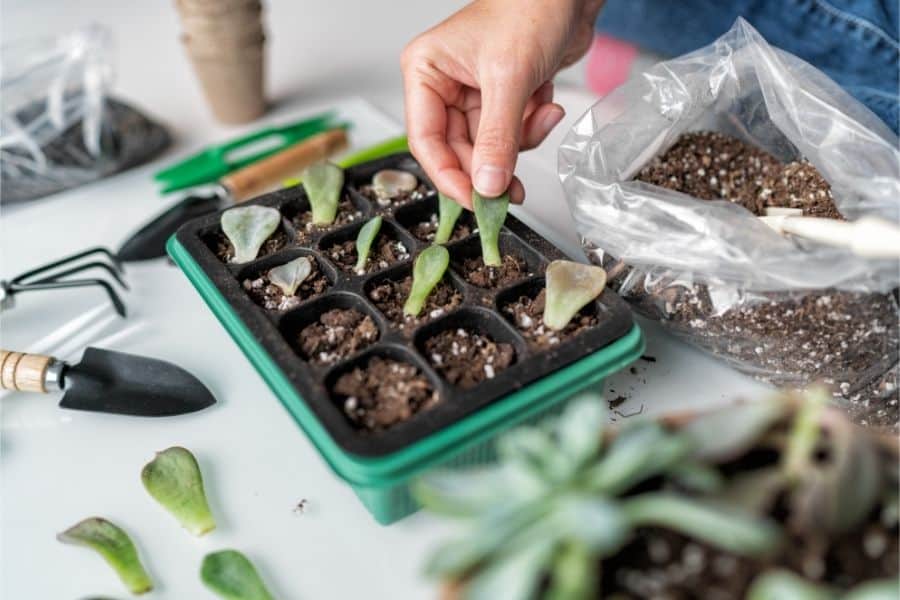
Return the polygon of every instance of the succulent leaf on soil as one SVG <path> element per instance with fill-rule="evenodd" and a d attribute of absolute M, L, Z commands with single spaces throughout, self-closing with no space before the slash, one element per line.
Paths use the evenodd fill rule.
<path fill-rule="evenodd" d="M 215 528 L 215 522 L 208 505 L 199 466 L 193 454 L 183 447 L 171 447 L 156 454 L 152 461 L 145 465 L 141 473 L 142 482 L 146 490 L 192 534 L 196 536 L 202 536 Z"/>
<path fill-rule="evenodd" d="M 123 530 L 109 521 L 99 517 L 92 517 L 82 521 L 58 535 L 56 539 L 65 543 L 86 546 L 98 552 L 115 571 L 132 594 L 142 594 L 153 589 L 152 581 L 141 563 L 133 542 Z"/>
<path fill-rule="evenodd" d="M 387 199 L 394 198 L 401 194 L 414 191 L 418 186 L 418 180 L 414 175 L 408 172 L 394 169 L 387 169 L 376 172 L 372 179 L 372 187 L 374 191 L 379 198 Z"/>
<path fill-rule="evenodd" d="M 413 280 L 409 296 L 404 305 L 404 314 L 414 316 L 420 314 L 430 293 L 441 280 L 449 264 L 449 253 L 445 247 L 438 245 L 432 245 L 422 251 L 416 259 L 413 269 Z"/>
<path fill-rule="evenodd" d="M 275 208 L 254 205 L 233 208 L 224 212 L 219 220 L 223 232 L 234 247 L 233 263 L 242 263 L 254 260 L 257 256 L 263 244 L 277 229 L 281 221 L 280 212 Z"/>
<path fill-rule="evenodd" d="M 780 600 L 784 599 L 799 600 L 893 600 L 900 597 L 900 582 L 893 580 L 877 580 L 861 584 L 856 586 L 844 594 L 839 591 L 829 587 L 812 583 L 788 571 L 782 570 L 773 570 L 764 573 L 755 579 L 747 595 L 747 600 Z"/>
<path fill-rule="evenodd" d="M 509 200 L 509 194 L 505 193 L 497 198 L 484 198 L 474 190 L 472 198 L 474 212 L 479 230 L 479 236 L 481 243 L 483 261 L 485 265 L 498 267 L 502 265 L 502 258 L 499 248 L 499 235 L 507 215 Z"/>
<path fill-rule="evenodd" d="M 359 231 L 356 241 L 357 261 L 354 269 L 357 274 L 361 274 L 365 273 L 365 267 L 367 262 L 371 247 L 379 232 L 382 224 L 382 216 L 376 216 L 365 224 Z"/>
<path fill-rule="evenodd" d="M 298 288 L 309 276 L 312 272 L 313 268 L 312 260 L 308 257 L 300 257 L 270 269 L 268 275 L 270 282 L 281 289 L 285 296 L 293 296 Z"/>
<path fill-rule="evenodd" d="M 448 242 L 452 236 L 455 225 L 463 210 L 463 207 L 455 201 L 442 193 L 438 193 L 438 202 L 439 219 L 437 228 L 434 239 L 434 243 L 439 244 L 444 244 Z"/>
<path fill-rule="evenodd" d="M 274 600 L 252 563 L 243 554 L 236 550 L 223 550 L 208 554 L 204 557 L 201 567 L 201 578 L 204 584 L 212 591 L 225 600 Z"/>
<path fill-rule="evenodd" d="M 334 222 L 337 214 L 340 196 L 344 181 L 344 172 L 338 165 L 325 161 L 320 161 L 306 168 L 301 175 L 303 185 L 308 197 L 312 214 L 312 223 L 316 225 L 328 225 Z"/>
<path fill-rule="evenodd" d="M 601 267 L 564 260 L 554 260 L 546 268 L 546 301 L 543 317 L 544 325 L 556 331 L 564 329 L 578 312 L 602 293 L 606 283 L 606 272 Z"/>

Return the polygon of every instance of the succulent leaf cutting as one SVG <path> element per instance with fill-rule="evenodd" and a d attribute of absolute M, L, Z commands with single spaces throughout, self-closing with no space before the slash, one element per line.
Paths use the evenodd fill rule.
<path fill-rule="evenodd" d="M 129 536 L 120 528 L 108 520 L 98 517 L 91 517 L 80 522 L 58 535 L 57 539 L 63 543 L 86 546 L 98 552 L 114 570 L 132 594 L 142 594 L 153 589 L 153 583 L 140 561 L 137 550 Z"/>
<path fill-rule="evenodd" d="M 434 239 L 434 244 L 445 244 L 451 239 L 455 225 L 463 210 L 463 207 L 455 201 L 442 193 L 438 193 L 438 205 L 439 219 L 437 228 Z"/>
<path fill-rule="evenodd" d="M 372 245 L 380 230 L 382 223 L 382 216 L 376 216 L 365 224 L 359 231 L 356 242 L 357 260 L 354 270 L 357 274 L 361 274 L 365 273 L 365 268 Z"/>
<path fill-rule="evenodd" d="M 414 191 L 418 185 L 418 179 L 412 174 L 405 171 L 393 169 L 386 169 L 376 172 L 372 179 L 372 187 L 375 193 L 379 198 L 386 199 L 394 198 L 401 194 Z"/>
<path fill-rule="evenodd" d="M 206 586 L 224 600 L 273 600 L 272 596 L 266 587 L 252 563 L 243 554 L 236 550 L 229 549 L 208 554 L 204 557 L 201 567 L 201 579 Z"/>
<path fill-rule="evenodd" d="M 543 315 L 544 324 L 553 330 L 562 330 L 582 308 L 595 299 L 602 293 L 606 283 L 606 272 L 601 267 L 564 260 L 555 260 L 549 264 L 546 270 L 546 302 Z"/>
<path fill-rule="evenodd" d="M 508 192 L 496 198 L 484 198 L 473 190 L 472 200 L 481 243 L 484 265 L 498 267 L 502 265 L 502 258 L 499 248 L 499 237 L 501 229 L 505 221 L 508 209 L 509 199 Z"/>
<path fill-rule="evenodd" d="M 409 296 L 404 305 L 403 312 L 407 315 L 416 316 L 420 314 L 430 293 L 441 280 L 449 264 L 449 253 L 445 247 L 438 245 L 432 245 L 421 252 L 414 263 L 412 284 Z"/>
<path fill-rule="evenodd" d="M 208 505 L 200 469 L 195 457 L 190 451 L 181 447 L 171 447 L 156 454 L 153 460 L 145 465 L 141 473 L 141 480 L 148 493 L 167 510 L 193 535 L 202 536 L 215 528 L 215 522 Z"/>
<path fill-rule="evenodd" d="M 327 225 L 333 223 L 336 219 L 340 196 L 344 181 L 344 172 L 338 165 L 325 161 L 321 161 L 306 168 L 301 175 L 304 187 L 308 197 L 312 214 L 312 223 L 316 225 Z"/>
<path fill-rule="evenodd" d="M 309 276 L 312 272 L 313 268 L 312 260 L 308 257 L 299 257 L 281 265 L 271 268 L 268 273 L 269 281 L 274 285 L 281 289 L 285 296 L 293 296 L 298 288 Z"/>
<path fill-rule="evenodd" d="M 220 224 L 223 232 L 234 247 L 233 263 L 242 263 L 254 260 L 257 256 L 263 244 L 277 229 L 281 221 L 281 216 L 279 210 L 269 207 L 254 205 L 233 208 L 226 211 L 221 215 Z"/>

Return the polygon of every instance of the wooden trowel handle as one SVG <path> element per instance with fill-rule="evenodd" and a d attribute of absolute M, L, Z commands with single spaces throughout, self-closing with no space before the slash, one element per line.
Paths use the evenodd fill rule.
<path fill-rule="evenodd" d="M 266 158 L 223 177 L 220 181 L 229 192 L 234 202 L 240 202 L 256 196 L 269 190 L 288 177 L 296 176 L 302 169 L 316 162 L 325 159 L 347 145 L 347 136 L 344 129 L 334 129 L 313 136 Z"/>
<path fill-rule="evenodd" d="M 48 356 L 0 350 L 0 388 L 11 390 L 46 393 L 53 390 L 48 390 L 47 383 L 48 370 L 56 362 L 54 358 Z"/>

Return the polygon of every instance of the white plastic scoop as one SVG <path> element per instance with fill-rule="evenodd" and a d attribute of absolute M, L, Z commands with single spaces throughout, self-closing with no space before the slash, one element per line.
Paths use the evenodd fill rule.
<path fill-rule="evenodd" d="M 881 218 L 868 216 L 854 221 L 840 221 L 835 219 L 803 216 L 792 212 L 800 209 L 781 209 L 777 210 L 767 209 L 767 216 L 757 217 L 778 233 L 787 233 L 826 244 L 848 248 L 857 255 L 868 258 L 900 258 L 900 226 Z"/>

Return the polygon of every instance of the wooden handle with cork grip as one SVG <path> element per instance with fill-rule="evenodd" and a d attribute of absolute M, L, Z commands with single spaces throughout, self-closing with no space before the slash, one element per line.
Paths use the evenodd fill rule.
<path fill-rule="evenodd" d="M 53 357 L 42 355 L 0 350 L 0 388 L 19 391 L 45 393 L 56 390 L 48 389 L 47 382 L 48 370 L 57 362 Z"/>
<path fill-rule="evenodd" d="M 261 161 L 252 164 L 222 178 L 219 182 L 226 188 L 234 202 L 241 202 L 256 196 L 269 190 L 288 177 L 296 176 L 302 169 L 318 161 L 323 160 L 347 146 L 347 135 L 345 130 L 341 128 L 327 131 L 313 136 L 289 147 Z"/>

